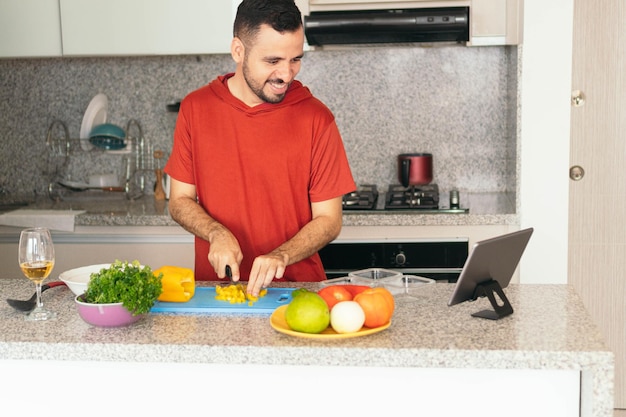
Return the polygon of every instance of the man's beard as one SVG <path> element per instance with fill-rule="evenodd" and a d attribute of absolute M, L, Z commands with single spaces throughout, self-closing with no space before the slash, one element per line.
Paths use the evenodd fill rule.
<path fill-rule="evenodd" d="M 243 69 L 243 73 L 244 79 L 249 87 L 254 93 L 255 95 L 263 101 L 269 103 L 280 103 L 284 98 L 286 93 L 278 95 L 268 96 L 263 90 L 265 83 L 260 84 L 256 83 L 250 75 L 247 63 L 247 58 L 244 58 Z"/>

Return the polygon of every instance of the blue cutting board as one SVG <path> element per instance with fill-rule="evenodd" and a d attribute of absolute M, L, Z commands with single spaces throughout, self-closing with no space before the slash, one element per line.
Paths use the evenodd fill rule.
<path fill-rule="evenodd" d="M 157 301 L 150 311 L 154 313 L 227 313 L 235 313 L 264 314 L 270 315 L 277 307 L 287 304 L 291 301 L 291 294 L 295 288 L 268 288 L 265 296 L 260 298 L 250 306 L 246 303 L 235 304 L 231 304 L 227 301 L 215 300 L 216 292 L 214 287 L 196 287 L 194 297 L 187 302 L 165 302 Z"/>

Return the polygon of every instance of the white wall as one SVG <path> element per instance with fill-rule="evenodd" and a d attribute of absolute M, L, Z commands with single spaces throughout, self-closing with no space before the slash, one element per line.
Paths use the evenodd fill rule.
<path fill-rule="evenodd" d="M 535 232 L 520 264 L 520 278 L 522 283 L 567 283 L 569 155 L 570 131 L 571 62 L 573 15 L 573 0 L 524 0 L 524 38 L 522 56 L 521 85 L 521 159 L 520 194 L 521 228 L 534 227 Z"/>

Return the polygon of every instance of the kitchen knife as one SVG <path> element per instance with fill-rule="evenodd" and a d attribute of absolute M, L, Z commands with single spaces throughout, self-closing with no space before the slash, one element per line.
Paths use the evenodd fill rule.
<path fill-rule="evenodd" d="M 232 271 L 230 265 L 226 265 L 225 270 L 226 276 L 229 278 L 231 285 L 235 285 L 235 283 L 232 278 Z"/>

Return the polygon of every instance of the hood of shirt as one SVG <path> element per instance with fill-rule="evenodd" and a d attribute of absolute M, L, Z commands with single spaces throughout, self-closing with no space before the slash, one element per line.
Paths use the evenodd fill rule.
<path fill-rule="evenodd" d="M 209 84 L 209 88 L 215 95 L 226 103 L 236 108 L 241 111 L 251 114 L 271 111 L 290 106 L 313 97 L 309 89 L 297 80 L 293 80 L 288 89 L 283 100 L 278 103 L 262 103 L 254 107 L 250 107 L 231 93 L 227 86 L 226 80 L 234 75 L 234 73 L 224 74 L 219 76 Z"/>

